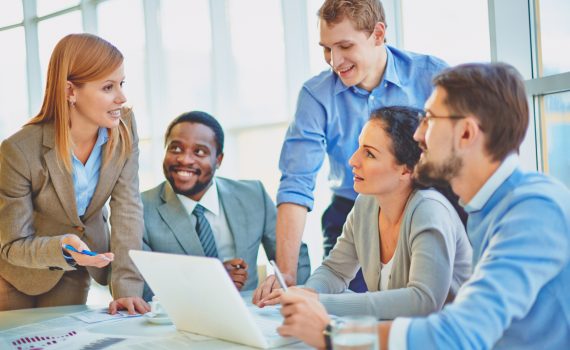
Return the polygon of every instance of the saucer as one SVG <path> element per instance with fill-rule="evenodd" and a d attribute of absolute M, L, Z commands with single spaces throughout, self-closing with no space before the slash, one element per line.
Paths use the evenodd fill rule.
<path fill-rule="evenodd" d="M 172 322 L 168 316 L 164 314 L 160 315 L 161 314 L 157 315 L 151 312 L 149 312 L 144 315 L 147 321 L 147 322 L 155 324 L 172 324 Z"/>

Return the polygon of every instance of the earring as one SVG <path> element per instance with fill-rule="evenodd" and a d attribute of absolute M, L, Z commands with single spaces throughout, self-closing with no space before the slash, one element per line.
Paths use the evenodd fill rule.
<path fill-rule="evenodd" d="M 71 107 L 75 107 L 75 100 L 71 99 L 70 98 L 69 102 L 71 106 Z"/>

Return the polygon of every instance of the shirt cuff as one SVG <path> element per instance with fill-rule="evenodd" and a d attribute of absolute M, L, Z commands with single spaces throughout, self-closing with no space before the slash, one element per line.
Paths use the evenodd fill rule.
<path fill-rule="evenodd" d="M 284 203 L 291 203 L 306 207 L 309 212 L 313 210 L 314 200 L 309 192 L 308 196 L 301 193 L 294 193 L 287 191 L 281 191 L 277 193 L 276 204 L 278 206 Z"/>
<path fill-rule="evenodd" d="M 393 322 L 389 333 L 388 346 L 389 350 L 407 350 L 407 337 L 408 329 L 412 320 L 411 318 L 396 318 Z"/>

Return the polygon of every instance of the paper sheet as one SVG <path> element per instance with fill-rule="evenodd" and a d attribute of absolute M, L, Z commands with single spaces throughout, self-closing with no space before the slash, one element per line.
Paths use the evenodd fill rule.
<path fill-rule="evenodd" d="M 121 319 L 129 317 L 139 317 L 143 315 L 141 314 L 130 315 L 125 311 L 120 311 L 113 315 L 109 314 L 106 309 L 94 310 L 89 310 L 77 313 L 70 316 L 73 317 L 85 323 L 89 324 L 107 321 Z"/>
<path fill-rule="evenodd" d="M 53 330 L 36 333 L 31 333 L 10 338 L 4 341 L 10 350 L 50 350 L 65 349 L 94 350 L 103 349 L 128 339 L 124 337 L 117 337 L 91 333 L 83 330 L 79 331 L 73 330 Z"/>
<path fill-rule="evenodd" d="M 178 333 L 168 338 L 152 339 L 145 340 L 136 344 L 130 343 L 125 343 L 117 349 L 157 350 L 169 350 L 176 349 L 199 348 L 205 347 L 211 349 L 223 349 L 227 350 L 234 347 L 234 345 L 230 343 L 222 342 L 219 340 L 196 334 L 181 331 Z M 198 342 L 205 345 L 202 346 L 195 344 Z M 221 346 L 215 346 L 212 344 L 218 344 L 220 342 Z M 238 348 L 243 349 L 243 347 L 235 344 Z"/>

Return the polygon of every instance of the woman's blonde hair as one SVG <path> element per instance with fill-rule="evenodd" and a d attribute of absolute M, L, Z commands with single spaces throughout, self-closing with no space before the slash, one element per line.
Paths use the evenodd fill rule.
<path fill-rule="evenodd" d="M 66 91 L 67 80 L 78 87 L 82 87 L 85 83 L 104 78 L 120 67 L 123 62 L 123 56 L 117 48 L 105 40 L 97 36 L 89 34 L 70 34 L 60 40 L 54 49 L 49 62 L 45 92 L 44 98 L 40 112 L 26 124 L 53 123 L 55 131 L 55 147 L 59 158 L 68 172 L 72 170 L 71 155 L 72 144 L 70 129 L 71 125 L 70 116 L 70 105 L 67 100 Z M 116 147 L 120 144 L 121 150 L 121 159 L 125 159 L 130 152 L 132 139 L 129 129 L 122 119 L 118 128 L 108 129 L 109 138 L 105 153 L 103 167 L 107 164 Z"/>

